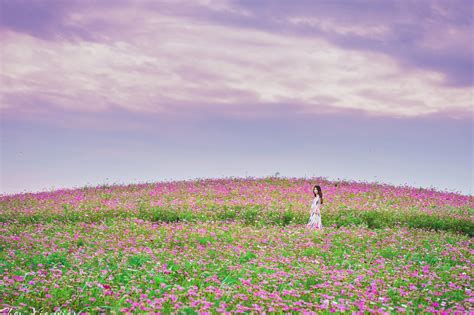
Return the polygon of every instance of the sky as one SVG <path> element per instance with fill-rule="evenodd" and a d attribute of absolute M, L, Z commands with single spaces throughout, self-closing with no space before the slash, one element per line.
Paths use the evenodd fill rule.
<path fill-rule="evenodd" d="M 230 1 L 198 0 L 194 1 L 56 0 L 0 0 L 0 52 L 1 170 L 0 195 L 107 184 L 124 184 L 202 178 L 283 176 L 288 177 L 319 177 L 421 187 L 473 195 L 474 78 L 473 1 L 366 1 L 266 0 Z"/>

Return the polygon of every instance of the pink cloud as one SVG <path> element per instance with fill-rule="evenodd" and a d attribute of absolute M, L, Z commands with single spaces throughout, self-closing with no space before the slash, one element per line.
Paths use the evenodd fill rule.
<path fill-rule="evenodd" d="M 128 6 L 116 5 L 109 7 L 102 5 L 95 8 L 89 4 L 83 7 L 75 6 L 73 11 L 62 10 L 61 22 L 92 32 L 96 26 L 100 30 L 93 41 L 75 39 L 62 41 L 58 38 L 44 38 L 10 29 L 2 29 L 1 34 L 3 43 L 0 105 L 11 115 L 19 108 L 27 108 L 30 115 L 42 112 L 30 110 L 35 106 L 40 107 L 46 104 L 52 108 L 81 112 L 103 112 L 113 108 L 119 108 L 126 111 L 161 115 L 178 114 L 181 108 L 212 108 L 228 115 L 257 115 L 261 107 L 266 114 L 283 103 L 303 108 L 303 112 L 314 113 L 355 110 L 378 116 L 416 117 L 441 112 L 472 113 L 472 90 L 468 88 L 443 86 L 444 74 L 427 69 L 405 69 L 392 57 L 378 52 L 346 50 L 323 37 L 296 37 L 254 28 L 241 28 L 236 25 L 219 24 L 197 18 L 191 14 L 178 15 L 150 10 L 146 6 L 134 5 L 132 16 Z M 230 3 L 213 6 L 214 10 L 248 16 L 248 11 L 241 11 Z M 328 30 L 348 35 L 346 26 L 335 24 L 333 19 L 325 24 Z M 381 37 L 387 30 L 383 28 L 353 28 L 359 37 L 375 29 Z M 251 104 L 252 114 L 241 110 L 246 104 Z"/>

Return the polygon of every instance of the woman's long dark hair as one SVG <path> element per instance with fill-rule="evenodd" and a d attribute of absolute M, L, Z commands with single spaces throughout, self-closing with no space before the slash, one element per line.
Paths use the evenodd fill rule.
<path fill-rule="evenodd" d="M 323 196 L 321 188 L 319 185 L 315 185 L 313 188 L 313 192 L 315 197 L 316 197 L 316 193 L 314 193 L 314 188 L 316 188 L 318 192 L 318 194 L 321 200 L 321 204 L 323 204 Z"/>

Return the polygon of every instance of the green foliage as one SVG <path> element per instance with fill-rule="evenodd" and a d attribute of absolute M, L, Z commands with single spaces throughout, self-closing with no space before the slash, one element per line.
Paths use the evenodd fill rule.
<path fill-rule="evenodd" d="M 151 214 L 152 212 L 151 219 L 152 221 L 173 222 L 177 222 L 181 219 L 180 218 L 179 214 L 173 209 L 161 207 L 155 207 L 151 208 Z"/>
<path fill-rule="evenodd" d="M 302 211 L 292 208 L 291 204 L 286 205 L 284 209 L 273 207 L 265 207 L 261 205 L 208 205 L 207 211 L 194 211 L 188 207 L 152 206 L 146 201 L 142 200 L 137 205 L 136 212 L 120 208 L 112 210 L 91 204 L 75 208 L 68 204 L 62 204 L 63 212 L 41 211 L 26 215 L 22 214 L 16 215 L 12 212 L 5 212 L 0 214 L 0 222 L 13 222 L 24 224 L 58 222 L 69 222 L 73 223 L 82 222 L 112 222 L 117 219 L 134 218 L 158 222 L 175 222 L 184 221 L 188 222 L 211 221 L 238 221 L 247 225 L 260 226 L 274 225 L 283 226 L 295 224 L 306 224 L 309 219 L 309 211 Z M 366 210 L 351 208 L 345 205 L 341 205 L 326 212 L 322 211 L 322 220 L 323 226 L 363 226 L 372 229 L 381 229 L 389 227 L 402 227 L 417 228 L 429 230 L 459 232 L 474 237 L 474 223 L 470 220 L 433 213 L 429 214 L 422 212 L 415 208 L 405 211 L 389 211 L 385 208 Z"/>
<path fill-rule="evenodd" d="M 241 254 L 240 258 L 239 259 L 240 264 L 245 263 L 257 257 L 256 254 L 250 251 L 248 251 L 244 254 Z"/>
<path fill-rule="evenodd" d="M 225 205 L 216 213 L 216 217 L 220 220 L 234 219 L 237 217 L 237 213 L 239 212 L 242 207 L 237 206 L 233 206 L 235 207 Z"/>
<path fill-rule="evenodd" d="M 392 259 L 392 258 L 396 258 L 398 255 L 399 254 L 397 250 L 391 247 L 385 247 L 387 248 L 383 248 L 380 252 L 380 255 L 385 258 Z"/>
<path fill-rule="evenodd" d="M 46 256 L 40 255 L 36 255 L 25 258 L 28 262 L 28 265 L 34 270 L 38 269 L 40 264 L 43 265 L 43 268 L 61 267 L 70 267 L 71 265 L 67 258 L 67 254 L 65 253 L 54 252 Z"/>
<path fill-rule="evenodd" d="M 324 214 L 322 215 L 323 226 L 335 224 L 337 227 L 354 225 L 359 226 L 366 226 L 371 229 L 377 229 L 389 227 L 404 226 L 412 228 L 418 228 L 432 230 L 442 230 L 465 233 L 470 236 L 474 236 L 474 223 L 468 220 L 462 220 L 450 217 L 442 217 L 434 215 L 430 215 L 420 212 L 414 211 L 410 213 L 401 214 L 395 211 L 375 210 L 343 209 L 336 212 Z"/>
<path fill-rule="evenodd" d="M 282 225 L 286 225 L 290 224 L 292 220 L 293 220 L 295 216 L 291 210 L 292 209 L 288 209 L 283 213 L 282 220 Z"/>
<path fill-rule="evenodd" d="M 242 211 L 241 214 L 241 218 L 245 224 L 254 224 L 256 221 L 258 214 L 261 213 L 261 209 L 258 205 L 256 206 L 245 207 Z"/>
<path fill-rule="evenodd" d="M 136 255 L 130 256 L 128 259 L 128 263 L 130 267 L 136 268 L 140 267 L 152 259 L 148 255 L 144 254 L 138 254 Z"/>

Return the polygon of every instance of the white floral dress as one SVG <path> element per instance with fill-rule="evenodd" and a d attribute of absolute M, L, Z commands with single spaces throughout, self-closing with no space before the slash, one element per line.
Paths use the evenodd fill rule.
<path fill-rule="evenodd" d="M 321 229 L 322 227 L 321 218 L 321 214 L 320 210 L 321 208 L 321 203 L 319 195 L 317 195 L 314 199 L 311 206 L 311 212 L 309 221 L 307 225 L 308 228 L 317 229 Z"/>

